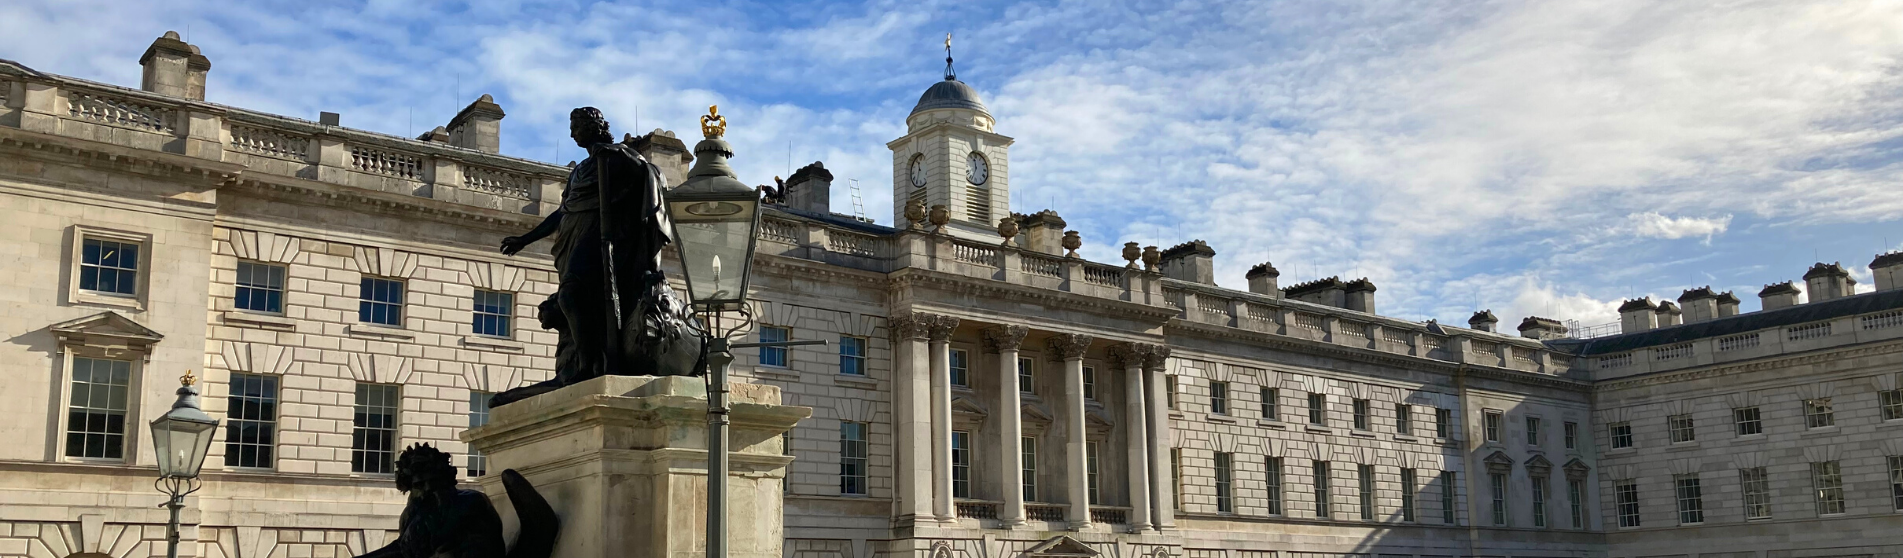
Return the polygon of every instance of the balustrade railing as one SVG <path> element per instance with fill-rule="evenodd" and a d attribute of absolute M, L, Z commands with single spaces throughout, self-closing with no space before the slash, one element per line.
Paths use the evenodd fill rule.
<path fill-rule="evenodd" d="M 1898 310 L 1865 316 L 1861 318 L 1862 329 L 1867 330 L 1882 329 L 1886 328 L 1903 326 L 1903 310 Z"/>
<path fill-rule="evenodd" d="M 1653 349 L 1654 361 L 1661 361 L 1672 360 L 1692 357 L 1694 350 L 1692 344 L 1688 343 L 1679 344 Z"/>
<path fill-rule="evenodd" d="M 1368 338 L 1368 324 L 1343 321 L 1337 321 L 1337 330 L 1346 338 L 1345 341 L 1360 341 L 1365 342 Z"/>
<path fill-rule="evenodd" d="M 1751 348 L 1759 346 L 1761 337 L 1759 331 L 1731 336 L 1722 337 L 1717 340 L 1717 350 L 1720 352 L 1726 352 Z"/>
<path fill-rule="evenodd" d="M 799 239 L 801 227 L 798 223 L 772 218 L 762 218 L 761 223 L 761 239 L 790 244 L 799 244 Z"/>
<path fill-rule="evenodd" d="M 956 517 L 968 519 L 997 519 L 997 503 L 991 502 L 956 502 L 955 507 Z"/>
<path fill-rule="evenodd" d="M 999 258 L 997 248 L 993 247 L 954 242 L 953 247 L 953 259 L 960 262 L 997 267 Z"/>
<path fill-rule="evenodd" d="M 129 128 L 158 133 L 171 133 L 175 131 L 175 111 L 164 107 L 154 106 L 83 91 L 68 91 L 69 114 L 72 118 L 91 121 L 113 126 Z"/>
<path fill-rule="evenodd" d="M 1025 504 L 1026 517 L 1031 520 L 1046 521 L 1066 521 L 1065 512 L 1066 506 L 1058 505 L 1036 504 Z"/>
<path fill-rule="evenodd" d="M 524 175 L 477 166 L 465 166 L 463 170 L 464 185 L 467 189 L 494 195 L 525 200 L 531 199 L 530 190 L 530 178 Z"/>
<path fill-rule="evenodd" d="M 1383 328 L 1383 337 L 1386 342 L 1412 346 L 1413 342 L 1412 332 L 1408 331 L 1389 328 Z"/>
<path fill-rule="evenodd" d="M 885 239 L 877 236 L 834 230 L 827 235 L 829 251 L 868 257 L 877 257 L 881 254 L 886 243 Z"/>
<path fill-rule="evenodd" d="M 414 155 L 353 145 L 350 149 L 350 164 L 352 169 L 363 172 L 414 180 L 421 179 L 421 158 Z"/>
<path fill-rule="evenodd" d="M 1294 314 L 1294 325 L 1299 328 L 1320 332 L 1324 327 L 1324 318 L 1319 315 L 1298 312 Z"/>
<path fill-rule="evenodd" d="M 1608 369 L 1625 367 L 1631 365 L 1633 360 L 1633 353 L 1624 353 L 1626 354 L 1603 356 L 1597 358 L 1598 369 Z"/>
<path fill-rule="evenodd" d="M 1111 266 L 1104 266 L 1085 263 L 1083 268 L 1085 283 L 1115 287 L 1121 286 L 1123 269 Z"/>
<path fill-rule="evenodd" d="M 1094 523 L 1105 524 L 1127 524 L 1130 508 L 1106 507 L 1093 506 L 1090 510 L 1091 520 Z"/>
<path fill-rule="evenodd" d="M 1534 350 L 1515 346 L 1512 350 L 1512 357 L 1516 362 L 1532 364 L 1537 362 L 1536 357 L 1536 353 Z"/>
<path fill-rule="evenodd" d="M 301 161 L 307 160 L 309 154 L 310 138 L 288 134 L 279 131 L 234 124 L 230 126 L 231 146 L 236 151 L 269 157 Z"/>
<path fill-rule="evenodd" d="M 1165 288 L 1163 291 L 1164 299 L 1169 306 L 1178 309 L 1185 309 L 1185 302 L 1186 298 L 1185 294 L 1182 290 Z"/>
<path fill-rule="evenodd" d="M 1796 326 L 1787 328 L 1787 339 L 1791 341 L 1805 340 L 1826 337 L 1831 334 L 1831 322 L 1816 323 Z"/>
<path fill-rule="evenodd" d="M 1062 277 L 1062 260 L 1046 256 L 1032 254 L 1027 252 L 1020 255 L 1020 270 L 1029 274 L 1055 278 Z"/>

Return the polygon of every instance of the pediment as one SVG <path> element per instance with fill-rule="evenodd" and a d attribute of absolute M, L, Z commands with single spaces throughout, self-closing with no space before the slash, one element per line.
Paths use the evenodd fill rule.
<path fill-rule="evenodd" d="M 1115 426 L 1114 418 L 1113 418 L 1101 408 L 1091 408 L 1086 410 L 1085 414 L 1086 422 L 1086 427 L 1092 429 L 1102 429 L 1107 430 Z"/>
<path fill-rule="evenodd" d="M 1490 472 L 1497 473 L 1510 473 L 1515 463 L 1513 459 L 1502 452 L 1496 451 L 1484 459 L 1483 461 Z"/>
<path fill-rule="evenodd" d="M 106 311 L 97 314 L 54 324 L 47 328 L 64 344 L 106 348 L 123 348 L 142 351 L 163 339 L 163 335 L 113 311 Z"/>
<path fill-rule="evenodd" d="M 1543 476 L 1551 470 L 1552 466 L 1551 462 L 1542 456 L 1536 455 L 1524 462 L 1524 465 L 1528 471 L 1536 476 Z"/>
<path fill-rule="evenodd" d="M 1574 480 L 1585 480 L 1590 472 L 1591 468 L 1581 460 L 1577 458 L 1573 458 L 1566 463 L 1562 468 L 1569 479 Z"/>
<path fill-rule="evenodd" d="M 960 414 L 973 416 L 981 418 L 989 414 L 987 409 L 978 401 L 970 397 L 960 396 L 955 396 L 951 402 L 951 412 L 956 415 Z"/>
<path fill-rule="evenodd" d="M 1102 554 L 1087 545 L 1067 536 L 1059 535 L 1039 543 L 1025 550 L 1022 555 L 1028 557 L 1055 557 L 1078 558 L 1095 558 Z"/>
<path fill-rule="evenodd" d="M 1052 423 L 1054 419 L 1052 414 L 1041 405 L 1027 402 L 1022 404 L 1021 409 L 1022 419 L 1027 422 L 1032 422 L 1044 424 L 1048 424 Z"/>

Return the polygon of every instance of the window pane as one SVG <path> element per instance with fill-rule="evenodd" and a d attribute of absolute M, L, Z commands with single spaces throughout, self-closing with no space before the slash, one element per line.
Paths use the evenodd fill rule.
<path fill-rule="evenodd" d="M 1233 471 L 1233 454 L 1218 451 L 1214 456 L 1216 501 L 1217 511 L 1221 513 L 1230 513 L 1234 511 L 1232 495 Z"/>
<path fill-rule="evenodd" d="M 124 423 L 127 406 L 130 362 L 74 357 L 67 426 L 67 446 L 64 453 L 67 457 L 113 459 L 122 457 L 124 441 Z"/>
<path fill-rule="evenodd" d="M 273 468 L 275 417 L 277 393 L 277 378 L 272 376 L 232 373 L 229 386 L 226 423 L 225 465 L 229 467 Z"/>
<path fill-rule="evenodd" d="M 513 315 L 513 294 L 503 292 L 476 290 L 474 294 L 473 317 L 473 333 L 479 335 L 502 337 L 511 337 L 513 333 L 511 326 Z"/>
<path fill-rule="evenodd" d="M 397 414 L 400 401 L 399 386 L 381 384 L 357 383 L 353 420 L 352 472 L 385 474 L 393 472 L 397 432 Z"/>
<path fill-rule="evenodd" d="M 471 390 L 469 400 L 469 409 L 468 424 L 469 428 L 473 428 L 486 425 L 490 416 L 490 398 L 494 395 L 487 392 Z M 467 456 L 466 470 L 469 477 L 480 477 L 487 473 L 486 456 L 472 447 Z"/>
<path fill-rule="evenodd" d="M 965 431 L 953 431 L 951 441 L 952 477 L 953 494 L 955 498 L 970 498 L 971 470 L 971 456 L 970 433 Z"/>
<path fill-rule="evenodd" d="M 364 276 L 361 280 L 359 315 L 360 322 L 391 326 L 402 326 L 403 283 L 399 281 Z"/>
<path fill-rule="evenodd" d="M 848 422 L 841 422 L 841 493 L 852 495 L 867 494 L 867 463 L 869 451 L 868 434 L 869 427 L 868 423 Z"/>
<path fill-rule="evenodd" d="M 840 373 L 846 375 L 862 376 L 866 375 L 865 366 L 865 338 L 842 336 L 840 340 L 839 358 L 840 362 Z"/>
<path fill-rule="evenodd" d="M 1278 515 L 1283 513 L 1282 509 L 1283 493 L 1282 462 L 1280 457 L 1267 457 L 1265 461 L 1266 490 L 1267 494 L 1266 505 L 1269 514 Z"/>

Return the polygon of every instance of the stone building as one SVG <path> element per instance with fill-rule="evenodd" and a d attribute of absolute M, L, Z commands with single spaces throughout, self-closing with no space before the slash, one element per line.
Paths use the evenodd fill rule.
<path fill-rule="evenodd" d="M 797 172 L 763 220 L 755 283 L 760 339 L 826 339 L 828 346 L 746 352 L 736 364 L 739 379 L 781 387 L 787 403 L 816 409 L 782 441 L 794 461 L 783 483 L 788 558 L 1084 556 L 1230 558 L 1413 557 L 1896 556 L 1903 526 L 1903 255 L 1875 259 L 1876 291 L 1858 295 L 1841 265 L 1824 265 L 1762 292 L 1764 311 L 1740 313 L 1738 297 L 1699 288 L 1664 307 L 1643 298 L 1623 307 L 1621 334 L 1577 339 L 1556 321 L 1527 316 L 1516 335 L 1495 331 L 1499 318 L 1483 310 L 1464 327 L 1377 315 L 1373 282 L 1330 278 L 1281 288 L 1272 265 L 1252 268 L 1244 291 L 1215 285 L 1212 248 L 1198 240 L 1164 250 L 1126 245 L 1127 264 L 1084 261 L 1058 214 L 1010 212 L 1008 147 L 975 91 L 949 74 L 926 91 L 892 148 L 896 229 L 829 212 L 830 173 L 817 163 Z M 554 338 L 535 324 L 535 306 L 554 289 L 545 243 L 516 258 L 496 254 L 499 239 L 529 229 L 558 202 L 566 167 L 497 154 L 503 109 L 484 95 L 442 127 L 411 140 L 347 128 L 331 113 L 314 122 L 204 102 L 210 58 L 169 32 L 145 52 L 139 90 L 0 65 L 0 331 L 6 417 L 0 431 L 0 558 L 162 556 L 164 521 L 145 424 L 169 405 L 176 375 L 199 370 L 209 412 L 225 422 L 198 491 L 187 501 L 184 555 L 214 558 L 332 558 L 357 554 L 390 540 L 402 502 L 388 475 L 393 450 L 427 441 L 454 453 L 474 483 L 494 475 L 458 435 L 486 418 L 486 395 L 548 377 Z M 691 157 L 681 139 L 660 131 L 628 139 L 678 183 Z M 947 207 L 943 230 L 904 217 L 910 199 Z M 997 221 L 1014 215 L 1018 234 L 1000 242 Z"/>

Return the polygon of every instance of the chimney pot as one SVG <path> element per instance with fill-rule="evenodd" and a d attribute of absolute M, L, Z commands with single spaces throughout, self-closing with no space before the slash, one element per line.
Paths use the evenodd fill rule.
<path fill-rule="evenodd" d="M 1803 277 L 1806 282 L 1809 302 L 1814 303 L 1845 297 L 1854 294 L 1854 281 L 1840 263 L 1825 264 L 1820 262 L 1812 266 Z"/>
<path fill-rule="evenodd" d="M 1164 275 L 1171 278 L 1208 285 L 1215 285 L 1213 269 L 1213 258 L 1215 251 L 1202 240 L 1194 240 L 1165 249 L 1161 255 L 1161 265 Z"/>
<path fill-rule="evenodd" d="M 1489 309 L 1476 312 L 1468 321 L 1471 329 L 1488 332 L 1494 332 L 1499 321 Z"/>
<path fill-rule="evenodd" d="M 141 83 L 142 90 L 163 95 L 201 101 L 205 99 L 206 76 L 211 67 L 209 60 L 195 47 L 181 40 L 176 31 L 169 31 L 154 41 L 138 62 L 143 67 Z"/>
<path fill-rule="evenodd" d="M 1877 291 L 1885 291 L 1903 289 L 1903 252 L 1896 252 L 1892 251 L 1876 256 L 1869 266 L 1872 272 Z"/>
<path fill-rule="evenodd" d="M 1263 262 L 1252 267 L 1245 276 L 1248 284 L 1248 290 L 1253 293 L 1277 298 L 1281 298 L 1282 292 L 1278 287 L 1279 271 L 1268 262 Z"/>
<path fill-rule="evenodd" d="M 1060 256 L 1066 254 L 1062 244 L 1062 239 L 1067 223 L 1055 210 L 1046 209 L 1029 215 L 1013 214 L 1013 218 L 1017 219 L 1020 229 L 1020 246 L 1032 251 L 1055 256 Z M 1161 257 L 1166 275 L 1170 266 L 1170 251 L 1165 251 Z"/>
<path fill-rule="evenodd" d="M 1366 277 L 1346 282 L 1344 289 L 1345 309 L 1371 314 L 1375 314 L 1375 305 L 1374 294 L 1377 290 L 1374 284 Z"/>
<path fill-rule="evenodd" d="M 1661 328 L 1679 325 L 1683 323 L 1682 318 L 1683 313 L 1677 305 L 1669 301 L 1661 301 L 1656 312 L 1658 318 L 1657 323 L 1657 327 Z"/>
<path fill-rule="evenodd" d="M 1678 299 L 1679 303 L 1684 308 L 1684 323 L 1696 323 L 1713 320 L 1719 317 L 1718 308 L 1719 296 L 1708 286 L 1685 290 Z"/>
<path fill-rule="evenodd" d="M 1660 326 L 1656 312 L 1659 307 L 1648 297 L 1644 298 L 1628 300 L 1621 305 L 1618 310 L 1621 316 L 1621 334 L 1627 334 L 1651 330 Z"/>
<path fill-rule="evenodd" d="M 499 123 L 506 115 L 500 106 L 495 103 L 491 95 L 484 94 L 457 113 L 448 124 L 449 142 L 458 147 L 476 150 L 487 153 L 499 153 Z"/>
<path fill-rule="evenodd" d="M 1794 286 L 1794 282 L 1787 281 L 1780 283 L 1768 285 L 1760 291 L 1759 296 L 1761 300 L 1762 310 L 1772 310 L 1799 305 L 1798 298 L 1800 291 Z"/>
<path fill-rule="evenodd" d="M 1539 340 L 1563 338 L 1570 331 L 1558 320 L 1533 316 L 1525 317 L 1517 328 L 1523 337 Z"/>
<path fill-rule="evenodd" d="M 1283 289 L 1283 298 L 1297 300 L 1339 308 L 1346 308 L 1347 299 L 1347 284 L 1336 277 L 1326 278 L 1302 283 Z"/>
<path fill-rule="evenodd" d="M 798 209 L 822 215 L 830 214 L 830 188 L 835 176 L 825 169 L 822 162 L 816 161 L 795 171 L 791 177 L 784 182 L 783 196 L 787 207 Z"/>
<path fill-rule="evenodd" d="M 630 145 L 645 158 L 657 166 L 670 186 L 676 186 L 683 183 L 693 156 L 685 143 L 677 138 L 674 132 L 657 128 L 651 132 L 629 140 Z"/>

